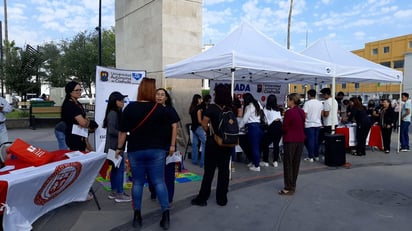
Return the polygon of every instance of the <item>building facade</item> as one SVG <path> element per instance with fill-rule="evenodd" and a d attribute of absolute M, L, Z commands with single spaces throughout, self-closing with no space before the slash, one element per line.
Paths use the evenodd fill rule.
<path fill-rule="evenodd" d="M 164 72 L 164 66 L 185 59 L 201 52 L 202 48 L 202 0 L 129 0 L 125 1 L 115 1 L 115 20 L 116 42 L 116 68 L 132 70 L 145 70 L 147 73 L 147 77 L 156 79 L 157 87 L 163 87 L 169 90 L 173 99 L 174 105 L 184 123 L 189 122 L 188 110 L 193 94 L 200 94 L 202 87 L 202 80 L 195 80 L 165 79 Z"/>

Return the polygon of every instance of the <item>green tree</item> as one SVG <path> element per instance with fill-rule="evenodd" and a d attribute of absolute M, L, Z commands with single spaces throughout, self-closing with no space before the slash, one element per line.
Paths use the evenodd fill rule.
<path fill-rule="evenodd" d="M 53 87 L 64 87 L 69 76 L 65 73 L 62 57 L 61 49 L 58 44 L 52 43 L 47 43 L 43 45 L 39 48 L 40 53 L 42 57 L 43 61 L 41 68 L 43 70 L 44 76 L 43 81 L 49 83 Z"/>
<path fill-rule="evenodd" d="M 81 82 L 85 90 L 86 94 L 91 95 L 91 86 L 95 79 L 96 66 L 98 62 L 98 34 L 96 33 L 81 32 L 74 37 L 72 41 L 63 41 L 62 46 L 63 58 L 64 69 L 69 76 L 73 76 L 77 81 Z M 114 66 L 115 62 L 114 52 L 115 54 L 115 38 L 113 29 L 109 30 L 104 30 L 102 34 L 102 66 Z"/>
<path fill-rule="evenodd" d="M 8 60 L 4 61 L 5 80 L 5 84 L 9 92 L 15 92 L 21 95 L 31 92 L 40 94 L 40 82 L 48 83 L 53 87 L 63 87 L 69 79 L 74 79 L 82 84 L 87 94 L 91 95 L 91 87 L 95 80 L 95 72 L 98 61 L 98 35 L 95 31 L 91 32 L 79 32 L 72 40 L 63 40 L 59 43 L 47 43 L 35 49 L 28 45 L 25 50 L 15 46 L 14 40 L 8 44 Z M 115 67 L 115 36 L 113 27 L 112 29 L 102 31 L 102 66 Z"/>
<path fill-rule="evenodd" d="M 33 93 L 40 94 L 40 83 L 39 78 L 43 75 L 39 70 L 40 65 L 42 61 L 41 57 L 38 51 L 32 47 L 28 46 L 24 49 L 15 46 L 15 42 L 13 40 L 8 46 L 8 59 L 5 63 L 4 69 L 5 75 L 5 83 L 9 91 L 17 92 L 19 95 L 26 96 L 26 94 L 31 92 Z"/>

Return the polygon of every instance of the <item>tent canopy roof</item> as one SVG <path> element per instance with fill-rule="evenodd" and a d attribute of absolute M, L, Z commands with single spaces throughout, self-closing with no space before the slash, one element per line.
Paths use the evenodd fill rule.
<path fill-rule="evenodd" d="M 325 39 L 320 39 L 303 51 L 301 52 L 302 54 L 328 62 L 333 63 L 335 72 L 336 82 L 402 82 L 403 76 L 402 72 L 370 61 L 359 56 L 349 51 L 344 50 L 332 41 Z"/>
<path fill-rule="evenodd" d="M 333 65 L 327 62 L 308 57 L 303 55 L 286 49 L 261 33 L 248 23 L 244 22 L 223 40 L 211 48 L 201 53 L 189 58 L 173 64 L 166 65 L 165 70 L 166 78 L 210 79 L 221 80 L 231 80 L 233 69 L 235 80 L 247 80 L 255 82 L 316 82 L 315 77 L 331 77 L 333 73 Z"/>

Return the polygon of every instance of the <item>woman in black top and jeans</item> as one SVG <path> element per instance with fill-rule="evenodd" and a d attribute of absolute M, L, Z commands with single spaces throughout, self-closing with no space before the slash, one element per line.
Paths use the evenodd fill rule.
<path fill-rule="evenodd" d="M 232 99 L 230 91 L 230 85 L 226 84 L 217 84 L 214 89 L 215 93 L 214 104 L 210 105 L 204 114 L 202 122 L 202 128 L 206 131 L 207 137 L 206 143 L 204 173 L 200 190 L 198 194 L 191 202 L 192 205 L 202 206 L 206 206 L 211 192 L 211 187 L 216 167 L 218 170 L 217 184 L 216 191 L 216 201 L 218 205 L 223 206 L 227 205 L 227 196 L 229 181 L 229 163 L 233 147 L 224 147 L 218 146 L 209 130 L 209 125 L 212 126 L 214 131 L 218 131 L 219 116 L 222 112 L 221 107 L 225 111 L 232 110 Z"/>

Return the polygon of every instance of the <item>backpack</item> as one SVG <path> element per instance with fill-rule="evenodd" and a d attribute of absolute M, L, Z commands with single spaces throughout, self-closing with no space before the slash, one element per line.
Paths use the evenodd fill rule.
<path fill-rule="evenodd" d="M 217 131 L 215 132 L 212 131 L 214 138 L 214 139 L 219 146 L 224 147 L 235 147 L 239 142 L 239 128 L 238 124 L 237 119 L 233 111 L 229 110 L 230 111 L 223 111 L 221 107 L 217 105 L 222 111 L 220 115 L 219 116 L 219 122 Z M 211 125 L 212 129 L 213 131 L 213 127 Z"/>

